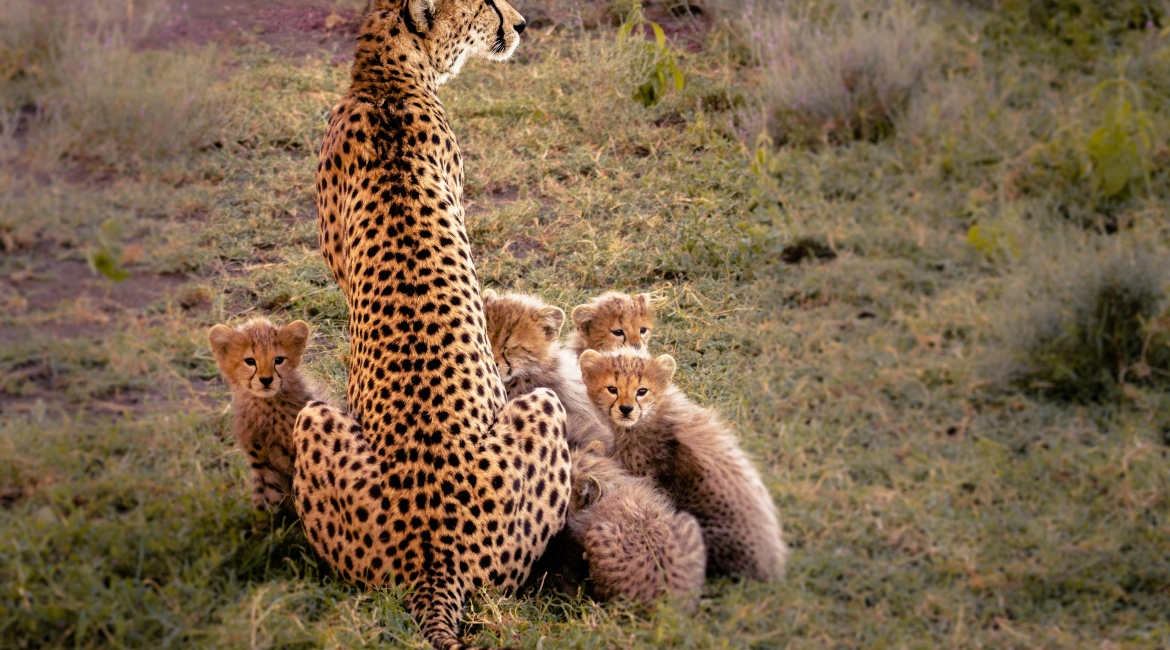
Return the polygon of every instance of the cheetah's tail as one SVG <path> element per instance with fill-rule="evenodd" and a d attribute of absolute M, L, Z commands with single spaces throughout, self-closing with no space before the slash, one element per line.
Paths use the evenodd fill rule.
<path fill-rule="evenodd" d="M 461 618 L 465 598 L 467 590 L 459 579 L 445 575 L 434 574 L 423 579 L 409 597 L 408 606 L 414 617 L 419 621 L 422 634 L 436 650 L 489 650 L 478 646 L 466 645 L 458 635 L 458 623 Z M 490 650 L 512 650 L 509 648 L 494 648 Z"/>

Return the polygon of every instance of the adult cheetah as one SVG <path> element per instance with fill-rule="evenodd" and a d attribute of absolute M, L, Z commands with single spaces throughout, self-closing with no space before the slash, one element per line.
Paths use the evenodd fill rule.
<path fill-rule="evenodd" d="M 543 388 L 505 404 L 505 391 L 492 358 L 462 208 L 463 173 L 459 148 L 437 96 L 437 87 L 457 72 L 470 55 L 502 61 L 510 56 L 526 23 L 504 0 L 377 0 L 364 19 L 357 46 L 350 89 L 333 110 L 318 162 L 317 187 L 322 251 L 348 302 L 351 349 L 347 390 L 348 413 L 317 401 L 300 412 L 296 428 L 295 504 L 314 548 L 348 580 L 369 585 L 404 583 L 411 588 L 408 603 L 426 638 L 438 649 L 464 648 L 456 632 L 464 600 L 469 591 L 486 585 L 509 589 L 521 583 L 553 534 L 563 527 L 570 490 L 564 409 L 554 393 Z"/>

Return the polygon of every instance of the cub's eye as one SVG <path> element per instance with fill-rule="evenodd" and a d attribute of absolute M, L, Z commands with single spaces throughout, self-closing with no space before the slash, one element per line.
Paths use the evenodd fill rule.
<path fill-rule="evenodd" d="M 637 390 L 636 395 L 639 397 L 645 396 L 648 393 L 648 389 L 644 388 L 641 388 Z"/>
<path fill-rule="evenodd" d="M 280 365 L 286 360 L 285 357 L 281 357 L 279 356 L 274 358 L 274 364 L 276 365 Z"/>
<path fill-rule="evenodd" d="M 615 336 L 620 337 L 624 337 L 625 335 L 624 330 L 620 329 L 616 329 L 611 331 L 611 333 Z"/>
<path fill-rule="evenodd" d="M 614 386 L 609 386 L 608 385 L 607 390 L 611 395 L 617 395 L 618 391 L 616 387 Z"/>
<path fill-rule="evenodd" d="M 254 367 L 256 366 L 256 362 L 254 358 L 249 357 L 244 359 L 245 364 L 249 366 Z"/>
<path fill-rule="evenodd" d="M 648 334 L 649 330 L 648 328 L 642 327 L 644 328 L 640 328 L 640 333 L 641 335 L 645 335 Z"/>

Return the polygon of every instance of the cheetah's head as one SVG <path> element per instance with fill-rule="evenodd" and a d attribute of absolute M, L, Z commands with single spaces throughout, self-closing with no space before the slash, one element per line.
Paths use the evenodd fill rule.
<path fill-rule="evenodd" d="M 565 314 L 561 309 L 548 305 L 533 297 L 511 293 L 498 294 L 489 288 L 482 294 L 489 338 L 494 356 L 501 378 L 505 382 L 539 372 L 552 361 L 554 355 L 553 344 L 559 335 L 565 319 Z"/>
<path fill-rule="evenodd" d="M 670 355 L 663 355 L 652 359 L 643 352 L 626 349 L 620 349 L 605 353 L 589 350 L 582 352 L 579 361 L 583 378 L 589 397 L 599 412 L 605 414 L 618 426 L 631 427 L 652 416 L 655 406 L 669 387 L 676 368 L 676 361 Z"/>
<path fill-rule="evenodd" d="M 287 378 L 294 373 L 301 360 L 309 335 L 309 326 L 303 321 L 295 321 L 279 329 L 263 318 L 253 318 L 236 329 L 216 324 L 209 332 L 209 342 L 214 357 L 223 376 L 234 391 L 243 391 L 261 398 L 270 398 L 279 393 Z"/>
<path fill-rule="evenodd" d="M 398 12 L 408 32 L 423 37 L 423 42 L 439 75 L 439 84 L 457 73 L 469 57 L 477 57 L 500 61 L 510 58 L 520 42 L 520 33 L 526 28 L 526 20 L 505 0 L 404 0 L 377 0 L 375 10 L 391 16 Z"/>
<path fill-rule="evenodd" d="M 654 326 L 649 294 L 630 295 L 616 292 L 608 292 L 587 303 L 574 308 L 572 314 L 577 336 L 583 341 L 587 350 L 607 351 L 626 346 L 636 350 L 646 348 Z"/>

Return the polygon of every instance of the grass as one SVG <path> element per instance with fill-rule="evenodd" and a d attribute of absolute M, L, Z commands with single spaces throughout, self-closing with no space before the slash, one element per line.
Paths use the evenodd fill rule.
<path fill-rule="evenodd" d="M 828 5 L 828 17 L 816 16 L 827 8 L 816 3 L 802 8 L 782 5 L 778 10 L 761 1 L 745 5 L 743 31 L 756 59 L 766 71 L 760 82 L 762 131 L 780 143 L 839 143 L 857 140 L 877 140 L 890 136 L 896 118 L 919 85 L 925 63 L 924 56 L 935 35 L 921 24 L 924 10 L 902 3 L 891 3 L 887 6 L 847 2 Z"/>
<path fill-rule="evenodd" d="M 1062 400 L 1107 402 L 1116 400 L 1128 382 L 1163 382 L 1167 377 L 1159 370 L 1167 366 L 1165 345 L 1158 340 L 1153 326 L 1165 303 L 1166 267 L 1143 250 L 1066 253 L 1065 264 L 1040 264 L 1005 300 L 1002 337 L 1007 343 L 1004 359 L 998 360 L 1003 377 Z"/>
<path fill-rule="evenodd" d="M 998 380 L 988 363 L 1003 349 L 1043 341 L 1005 323 L 1051 304 L 1089 304 L 1095 294 L 1079 281 L 1100 250 L 1147 251 L 1141 271 L 1151 293 L 1165 292 L 1167 149 L 1158 137 L 1140 156 L 1143 181 L 1111 197 L 1095 184 L 1090 139 L 1111 116 L 1092 91 L 1121 72 L 1139 91 L 1151 130 L 1166 133 L 1169 46 L 1159 30 L 1118 29 L 1072 44 L 1040 27 L 1005 26 L 1006 17 L 972 3 L 931 3 L 905 28 L 921 36 L 921 71 L 882 137 L 757 142 L 744 121 L 745 106 L 765 106 L 774 83 L 733 20 L 711 18 L 699 35 L 652 5 L 646 14 L 702 48 L 675 47 L 687 82 L 650 109 L 630 99 L 635 85 L 609 22 L 575 23 L 572 15 L 603 15 L 605 6 L 554 3 L 509 64 L 473 63 L 441 93 L 466 156 L 468 220 L 480 280 L 490 286 L 533 292 L 566 309 L 606 289 L 652 291 L 661 299 L 655 349 L 679 360 L 678 382 L 698 401 L 721 409 L 757 459 L 794 551 L 787 580 L 778 585 L 709 580 L 696 614 L 548 596 L 485 594 L 466 615 L 472 639 L 531 647 L 1161 647 L 1170 643 L 1169 396 L 1160 382 L 1170 339 L 1165 311 L 1142 312 L 1149 382 L 1133 375 L 1104 401 L 1074 401 Z M 0 645 L 7 647 L 424 647 L 398 593 L 349 588 L 315 560 L 295 522 L 271 519 L 248 508 L 246 463 L 231 443 L 227 392 L 204 345 L 208 326 L 261 313 L 314 325 L 308 370 L 340 400 L 348 351 L 344 303 L 316 251 L 312 182 L 325 113 L 345 87 L 349 64 L 327 49 L 294 59 L 262 39 L 235 35 L 210 50 L 179 43 L 164 51 L 140 48 L 133 36 L 116 51 L 126 93 L 55 72 L 58 58 L 6 53 L 0 61 L 36 61 L 43 75 L 0 87 L 10 123 L 0 172 L 0 541 Z M 118 106 L 126 97 L 153 101 L 163 114 L 184 107 L 184 93 L 155 91 L 160 65 L 201 90 L 201 118 L 173 132 Z M 125 281 L 115 285 L 84 265 L 109 220 L 119 224 Z M 53 97 L 86 98 L 111 109 L 83 123 L 37 107 Z M 62 35 L 60 51 L 99 42 L 87 27 L 25 22 Z M 815 22 L 836 15 L 811 2 L 789 8 Z M 3 44 L 50 42 L 14 28 Z M 837 41 L 815 52 L 835 57 Z"/>

